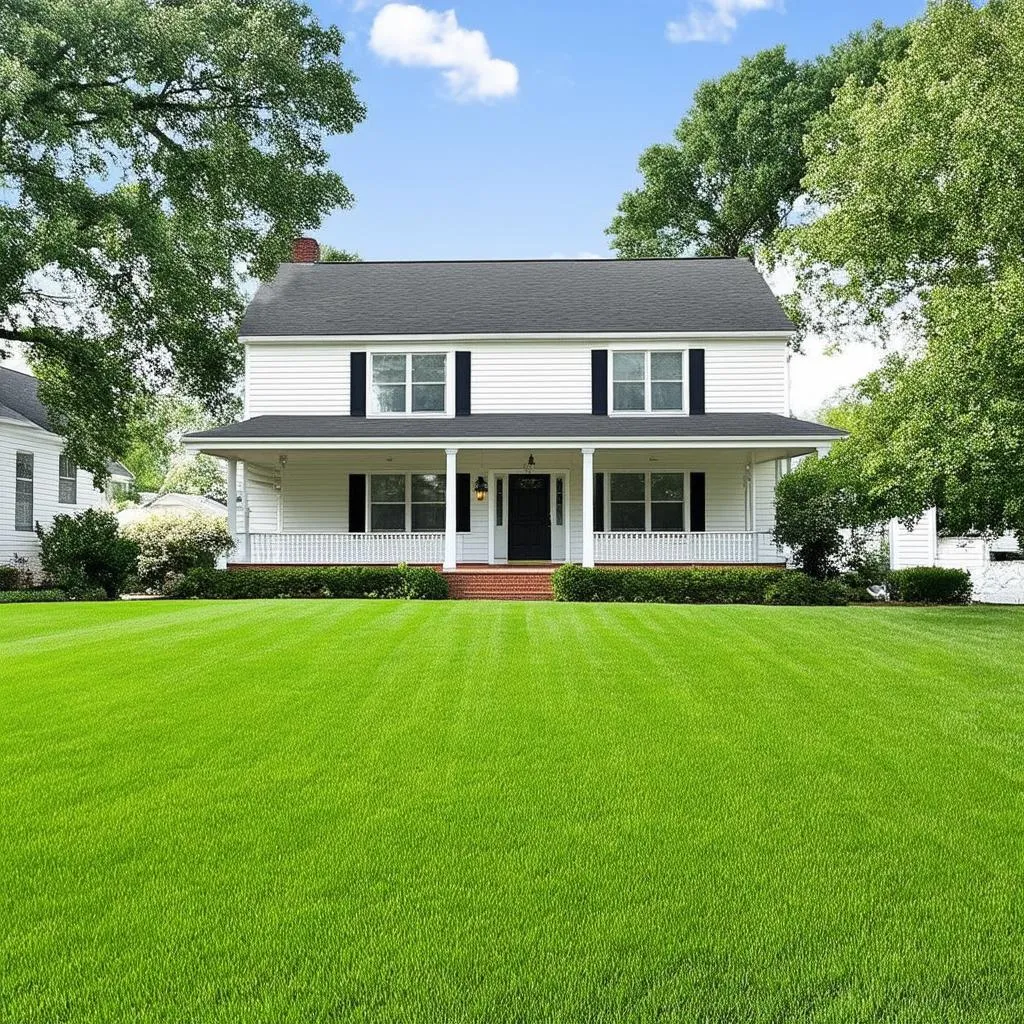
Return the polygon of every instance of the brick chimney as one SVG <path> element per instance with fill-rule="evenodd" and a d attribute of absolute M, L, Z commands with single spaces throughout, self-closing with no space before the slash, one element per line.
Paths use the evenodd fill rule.
<path fill-rule="evenodd" d="M 316 239 L 307 237 L 300 237 L 293 240 L 292 247 L 292 263 L 315 263 L 319 262 L 320 256 L 320 248 Z"/>

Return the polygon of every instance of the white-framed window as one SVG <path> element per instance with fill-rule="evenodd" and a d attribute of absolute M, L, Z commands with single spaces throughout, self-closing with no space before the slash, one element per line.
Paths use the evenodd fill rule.
<path fill-rule="evenodd" d="M 447 356 L 444 352 L 416 353 L 372 352 L 371 357 L 371 412 L 377 415 L 446 414 Z"/>
<path fill-rule="evenodd" d="M 33 530 L 34 522 L 34 457 L 33 453 L 17 452 L 15 458 L 15 530 L 29 532 Z"/>
<path fill-rule="evenodd" d="M 686 529 L 685 504 L 685 474 L 658 472 L 610 473 L 608 523 L 611 532 L 680 532 Z"/>
<path fill-rule="evenodd" d="M 686 411 L 686 399 L 684 385 L 684 350 L 648 351 L 612 351 L 612 365 L 610 378 L 611 410 L 615 413 L 682 413 Z"/>
<path fill-rule="evenodd" d="M 371 474 L 368 498 L 370 532 L 442 532 L 445 527 L 446 495 L 446 479 L 444 474 L 391 473 L 387 474 Z"/>
<path fill-rule="evenodd" d="M 59 458 L 58 476 L 59 474 L 58 499 L 59 504 L 77 504 L 77 466 L 68 456 L 61 454 Z"/>

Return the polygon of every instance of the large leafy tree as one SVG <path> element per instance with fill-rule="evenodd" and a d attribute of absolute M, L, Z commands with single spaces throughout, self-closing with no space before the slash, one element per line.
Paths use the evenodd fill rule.
<path fill-rule="evenodd" d="M 329 168 L 324 137 L 351 131 L 364 115 L 349 73 L 338 60 L 343 40 L 337 29 L 321 27 L 304 5 L 288 0 L 6 0 L 0 9 L 0 350 L 20 345 L 39 376 L 42 395 L 77 461 L 102 477 L 106 457 L 122 455 L 140 397 L 174 386 L 215 410 L 228 396 L 240 362 L 234 334 L 248 276 L 269 277 L 295 235 L 316 226 L 327 212 L 352 200 L 340 177 Z"/>
<path fill-rule="evenodd" d="M 849 78 L 860 83 L 872 83 L 888 60 L 902 52 L 903 31 L 875 25 L 867 32 L 853 35 L 817 61 L 791 61 L 782 46 L 760 52 L 720 78 L 702 83 L 696 91 L 691 108 L 676 127 L 674 143 L 652 145 L 640 157 L 639 168 L 644 180 L 641 188 L 626 193 L 608 232 L 620 257 L 629 258 L 699 255 L 733 257 L 752 254 L 755 248 L 772 240 L 803 191 L 801 182 L 807 168 L 802 141 L 813 120 L 828 107 L 837 88 Z"/>
<path fill-rule="evenodd" d="M 861 384 L 854 404 L 844 409 L 853 437 L 833 454 L 859 475 L 879 510 L 908 519 L 935 503 L 950 531 L 1011 529 L 1024 536 L 1024 244 L 1024 99 L 1017 84 L 1024 79 L 1024 5 L 1018 0 L 993 0 L 977 9 L 965 0 L 941 0 L 909 29 L 909 50 L 880 83 L 868 88 L 849 81 L 808 137 L 807 191 L 823 208 L 822 216 L 786 235 L 786 251 L 799 262 L 801 291 L 820 326 L 884 328 L 902 320 L 920 341 L 914 358 L 893 360 Z"/>

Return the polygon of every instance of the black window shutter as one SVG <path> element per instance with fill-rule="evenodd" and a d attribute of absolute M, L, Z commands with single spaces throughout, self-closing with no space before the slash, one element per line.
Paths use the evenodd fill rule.
<path fill-rule="evenodd" d="M 595 532 L 603 532 L 605 528 L 604 523 L 604 486 L 605 474 L 601 473 L 595 473 L 594 478 L 594 509 L 593 516 Z"/>
<path fill-rule="evenodd" d="M 471 353 L 467 351 L 456 351 L 455 356 L 455 416 L 469 416 L 471 412 Z"/>
<path fill-rule="evenodd" d="M 350 533 L 366 533 L 366 476 L 362 474 L 349 474 L 349 492 L 348 515 Z"/>
<path fill-rule="evenodd" d="M 468 533 L 471 529 L 471 474 L 465 473 L 456 473 L 457 492 L 456 507 L 456 532 L 463 533 Z"/>
<path fill-rule="evenodd" d="M 597 415 L 607 415 L 608 411 L 608 350 L 592 350 L 592 414 Z"/>
<path fill-rule="evenodd" d="M 350 415 L 354 417 L 366 417 L 366 366 L 367 354 L 363 352 L 354 352 L 350 352 Z"/>
<path fill-rule="evenodd" d="M 702 472 L 691 472 L 690 477 L 690 530 L 696 532 L 704 532 L 706 528 L 706 475 Z"/>
<path fill-rule="evenodd" d="M 689 414 L 694 415 L 701 415 L 705 413 L 705 349 L 689 349 Z"/>

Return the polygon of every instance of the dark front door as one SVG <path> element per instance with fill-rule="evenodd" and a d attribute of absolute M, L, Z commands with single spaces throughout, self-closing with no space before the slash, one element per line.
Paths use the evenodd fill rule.
<path fill-rule="evenodd" d="M 546 475 L 509 475 L 508 560 L 536 560 L 549 561 L 551 557 L 550 484 L 550 477 Z"/>

